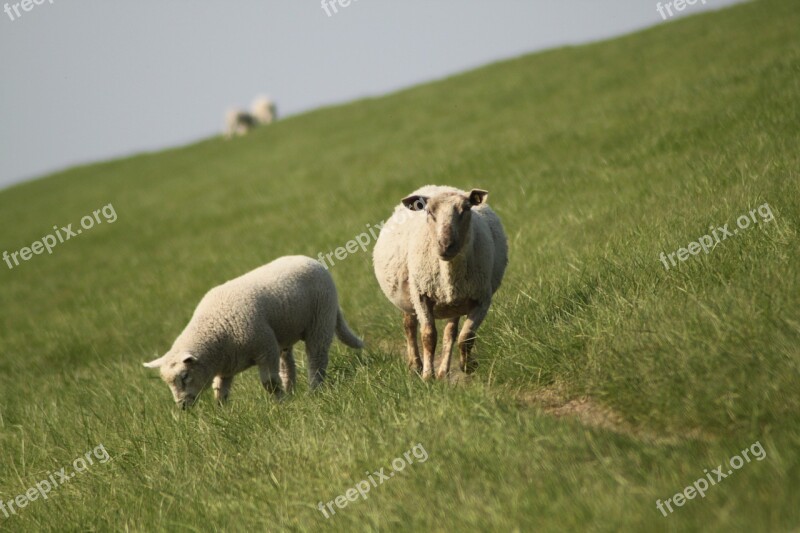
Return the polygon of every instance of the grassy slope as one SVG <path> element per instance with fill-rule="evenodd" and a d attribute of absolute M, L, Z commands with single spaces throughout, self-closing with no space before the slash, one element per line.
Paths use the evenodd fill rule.
<path fill-rule="evenodd" d="M 397 94 L 298 116 L 233 143 L 215 139 L 182 149 L 78 168 L 0 193 L 0 244 L 13 251 L 111 201 L 120 217 L 11 271 L 0 267 L 0 498 L 6 501 L 101 442 L 114 457 L 8 520 L 0 516 L 0 529 L 154 530 L 366 528 L 627 529 L 785 530 L 798 525 L 800 421 L 800 301 L 799 258 L 800 11 L 792 0 L 765 0 L 664 25 L 613 41 L 523 57 Z M 382 296 L 372 275 L 369 254 L 355 254 L 333 268 L 348 319 L 373 347 L 360 355 L 334 345 L 330 386 L 320 395 L 300 394 L 279 406 L 267 401 L 254 371 L 236 381 L 231 407 L 218 410 L 207 397 L 189 414 L 174 413 L 166 388 L 138 363 L 168 348 L 206 289 L 282 254 L 327 252 L 387 216 L 397 199 L 424 182 L 486 187 L 511 239 L 511 266 L 478 342 L 481 367 L 474 382 L 461 386 L 425 385 L 407 376 L 401 361 L 402 335 L 398 314 Z M 589 428 L 572 419 L 554 418 L 524 399 L 555 383 L 573 397 L 586 394 L 617 411 L 637 431 L 621 433 Z M 431 456 L 326 522 L 316 509 L 419 441 Z M 758 439 L 768 459 L 753 463 L 666 519 L 655 508 L 655 498 L 665 499 Z M 767 201 L 777 219 L 724 241 L 708 256 L 694 257 L 667 273 L 657 259 Z"/>

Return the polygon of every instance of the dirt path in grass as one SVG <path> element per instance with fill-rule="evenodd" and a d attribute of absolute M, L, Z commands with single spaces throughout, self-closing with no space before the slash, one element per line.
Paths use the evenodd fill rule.
<path fill-rule="evenodd" d="M 589 396 L 569 397 L 564 386 L 557 384 L 553 384 L 531 391 L 523 391 L 517 394 L 516 398 L 521 406 L 538 408 L 547 414 L 560 418 L 571 418 L 588 427 L 611 431 L 631 436 L 638 439 L 661 444 L 676 444 L 683 441 L 692 440 L 713 441 L 715 437 L 698 429 L 692 429 L 682 434 L 671 434 L 661 433 L 635 426 L 629 422 L 619 413 Z"/>
<path fill-rule="evenodd" d="M 641 440 L 658 444 L 675 444 L 687 441 L 713 441 L 716 437 L 699 429 L 691 429 L 680 434 L 670 434 L 636 426 L 625 419 L 621 414 L 588 395 L 578 396 L 570 395 L 563 384 L 556 383 L 533 390 L 520 391 L 512 395 L 521 408 L 536 408 L 548 415 L 569 420 L 574 420 L 589 428 L 605 430 L 629 436 Z M 453 358 L 448 382 L 453 385 L 466 385 L 473 381 L 474 376 L 466 374 L 459 369 L 458 353 Z M 390 353 L 398 353 L 397 347 L 381 346 Z M 438 369 L 441 358 L 436 356 L 434 368 Z M 401 350 L 403 361 L 406 354 Z"/>

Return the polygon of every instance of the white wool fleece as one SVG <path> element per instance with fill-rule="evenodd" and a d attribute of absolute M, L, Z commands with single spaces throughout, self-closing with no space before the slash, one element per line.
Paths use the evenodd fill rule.
<path fill-rule="evenodd" d="M 422 293 L 428 294 L 441 305 L 460 302 L 466 299 L 481 301 L 491 297 L 500 286 L 508 260 L 508 251 L 505 234 L 499 218 L 486 203 L 472 208 L 471 230 L 463 253 L 453 261 L 444 262 L 439 259 L 435 251 L 435 245 L 427 228 L 427 217 L 424 210 L 412 211 L 400 203 L 381 232 L 374 248 L 373 257 L 376 277 L 383 291 L 393 304 L 406 313 L 415 313 L 414 308 L 408 296 L 409 289 L 414 286 Z M 411 195 L 433 197 L 444 192 L 467 193 L 454 187 L 429 185 L 416 189 Z M 436 318 L 448 318 L 443 315 Z"/>

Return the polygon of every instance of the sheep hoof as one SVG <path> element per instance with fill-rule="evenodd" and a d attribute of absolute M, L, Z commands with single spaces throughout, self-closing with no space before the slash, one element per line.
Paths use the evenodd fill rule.
<path fill-rule="evenodd" d="M 441 380 L 447 380 L 448 376 L 448 372 L 443 370 L 439 370 L 436 375 L 436 379 Z"/>
<path fill-rule="evenodd" d="M 434 379 L 434 375 L 433 372 L 429 371 L 427 372 L 423 372 L 422 375 L 422 380 L 426 382 L 430 382 Z"/>

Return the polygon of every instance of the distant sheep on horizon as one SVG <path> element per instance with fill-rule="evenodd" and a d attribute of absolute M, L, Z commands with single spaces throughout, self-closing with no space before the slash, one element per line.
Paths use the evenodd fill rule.
<path fill-rule="evenodd" d="M 232 109 L 227 112 L 225 118 L 225 128 L 223 134 L 226 139 L 230 139 L 236 136 L 243 136 L 259 125 L 268 125 L 277 120 L 277 110 L 274 102 L 269 96 L 260 96 L 254 100 L 250 112 L 240 109 Z"/>
<path fill-rule="evenodd" d="M 225 122 L 226 124 L 224 132 L 224 137 L 229 140 L 235 136 L 243 136 L 256 127 L 258 123 L 255 117 L 246 111 L 240 110 L 230 110 L 226 113 Z"/>
<path fill-rule="evenodd" d="M 267 125 L 277 120 L 277 111 L 275 102 L 268 96 L 260 96 L 254 100 L 251 109 L 252 114 L 260 124 Z"/>

